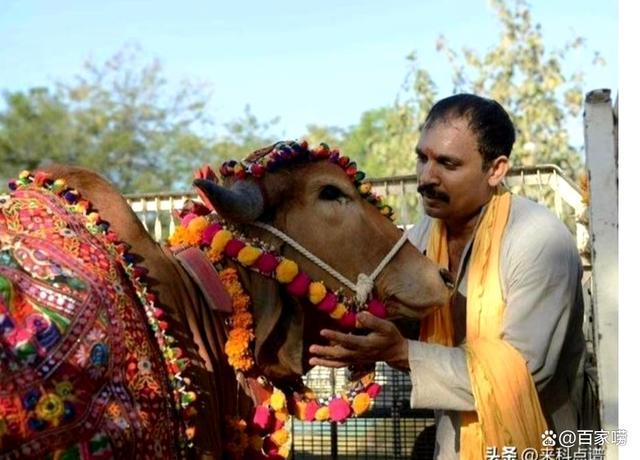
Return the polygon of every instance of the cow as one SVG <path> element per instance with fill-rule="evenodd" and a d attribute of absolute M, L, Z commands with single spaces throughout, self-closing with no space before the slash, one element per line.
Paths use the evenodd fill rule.
<path fill-rule="evenodd" d="M 11 458 L 223 458 L 225 416 L 247 413 L 256 402 L 247 381 L 228 364 L 224 351 L 229 316 L 206 293 L 202 285 L 167 246 L 152 239 L 119 191 L 98 173 L 76 166 L 52 165 L 35 174 L 21 176 L 22 183 L 0 207 L 0 454 Z M 218 217 L 250 238 L 261 239 L 333 291 L 356 294 L 284 240 L 255 224 L 268 224 L 287 235 L 351 281 L 374 270 L 395 245 L 397 250 L 372 283 L 373 292 L 386 304 L 388 317 L 419 319 L 446 302 L 451 291 L 447 275 L 409 244 L 397 244 L 403 232 L 359 191 L 352 164 L 325 146 L 313 150 L 304 143 L 281 142 L 257 151 L 244 162 L 224 163 L 227 173 L 223 183 L 212 175 L 194 180 L 196 189 Z M 232 261 L 253 304 L 255 365 L 264 377 L 285 386 L 309 371 L 307 345 L 325 341 L 318 333 L 324 327 L 336 327 L 334 319 L 315 308 L 310 301 L 293 297 L 275 281 Z M 284 162 L 282 152 L 293 152 L 294 160 Z"/>

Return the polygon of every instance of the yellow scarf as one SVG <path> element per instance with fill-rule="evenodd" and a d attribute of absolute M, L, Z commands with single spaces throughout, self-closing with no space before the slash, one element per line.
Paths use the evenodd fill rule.
<path fill-rule="evenodd" d="M 499 261 L 502 238 L 510 213 L 511 197 L 509 192 L 500 189 L 491 199 L 477 229 L 469 263 L 467 295 L 466 338 L 465 349 L 476 411 L 462 413 L 461 424 L 460 458 L 464 460 L 484 459 L 488 448 L 495 446 L 499 454 L 504 446 L 515 446 L 519 457 L 525 448 L 541 449 L 541 435 L 547 428 L 534 383 L 522 355 L 501 337 L 503 316 L 505 305 L 501 290 Z M 438 310 L 423 321 L 421 329 L 421 340 L 453 347 L 454 330 L 451 304 Z M 449 268 L 446 227 L 441 220 L 434 220 L 427 245 L 427 256 L 445 268 Z"/>

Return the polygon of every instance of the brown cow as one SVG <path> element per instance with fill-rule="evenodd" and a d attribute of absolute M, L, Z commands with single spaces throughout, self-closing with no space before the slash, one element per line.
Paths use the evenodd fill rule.
<path fill-rule="evenodd" d="M 266 221 L 284 232 L 350 279 L 355 279 L 359 273 L 370 273 L 400 238 L 401 231 L 362 198 L 343 169 L 326 160 L 296 164 L 267 174 L 261 180 L 252 177 L 221 186 L 210 181 L 198 180 L 196 184 L 226 220 L 238 224 L 246 234 L 271 242 L 315 279 L 322 279 L 331 290 L 341 288 L 341 284 L 277 238 L 247 223 L 255 220 Z M 52 177 L 63 179 L 93 205 L 111 228 L 148 270 L 148 286 L 155 292 L 182 352 L 194 362 L 185 372 L 198 394 L 193 446 L 186 455 L 201 458 L 221 458 L 223 449 L 222 429 L 225 415 L 244 411 L 249 401 L 224 356 L 225 316 L 206 303 L 199 286 L 166 248 L 152 240 L 119 192 L 98 174 L 82 168 L 66 166 L 52 166 L 47 168 Z M 256 325 L 255 356 L 257 365 L 268 378 L 280 383 L 296 379 L 308 370 L 307 344 L 321 342 L 318 332 L 322 327 L 331 325 L 331 319 L 304 302 L 287 295 L 276 282 L 238 266 L 243 285 L 252 297 Z M 387 303 L 390 316 L 421 318 L 436 306 L 444 304 L 450 291 L 437 267 L 428 261 L 410 244 L 405 244 L 384 269 L 374 283 L 376 292 Z M 72 436 L 88 438 L 91 427 L 81 425 L 89 419 L 75 416 L 66 424 L 39 425 L 46 442 L 29 443 L 29 450 L 20 449 L 20 434 L 27 440 L 35 436 L 22 426 L 18 434 L 7 432 L 10 426 L 0 419 L 0 453 L 18 457 L 41 457 L 43 445 L 62 449 Z M 132 417 L 126 426 L 127 433 L 111 443 L 110 455 L 133 457 L 159 456 L 148 446 L 137 445 L 139 430 L 164 422 L 157 419 L 146 425 Z M 0 226 L 4 250 L 10 250 L 12 242 L 7 239 L 9 230 Z M 0 275 L 7 276 L 9 268 L 0 264 Z M 2 438 L 8 433 L 13 437 L 4 443 Z M 0 404 L 6 395 L 0 387 Z M 0 339 L 0 352 L 5 344 Z M 58 446 L 52 439 L 60 439 Z"/>

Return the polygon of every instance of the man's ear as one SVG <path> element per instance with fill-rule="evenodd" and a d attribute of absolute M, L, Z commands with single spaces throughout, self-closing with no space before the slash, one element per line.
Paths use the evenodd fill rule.
<path fill-rule="evenodd" d="M 495 187 L 499 185 L 502 181 L 506 175 L 509 169 L 509 162 L 507 156 L 501 155 L 493 160 L 489 169 L 488 183 L 491 187 Z"/>

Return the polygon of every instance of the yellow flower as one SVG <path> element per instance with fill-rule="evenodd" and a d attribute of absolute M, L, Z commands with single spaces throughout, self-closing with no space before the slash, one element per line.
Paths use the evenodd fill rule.
<path fill-rule="evenodd" d="M 270 404 L 273 409 L 277 411 L 278 411 L 284 408 L 286 401 L 286 399 L 284 393 L 280 390 L 276 388 L 271 396 L 270 400 Z"/>
<path fill-rule="evenodd" d="M 288 458 L 290 450 L 288 446 L 282 445 L 284 446 L 280 446 L 278 450 L 278 455 L 285 459 Z"/>
<path fill-rule="evenodd" d="M 242 264 L 246 266 L 251 266 L 259 258 L 262 253 L 261 250 L 252 246 L 245 246 L 238 254 L 238 261 Z"/>
<path fill-rule="evenodd" d="M 271 439 L 276 445 L 281 446 L 286 443 L 289 438 L 289 434 L 286 429 L 282 428 L 273 433 L 271 436 Z"/>
<path fill-rule="evenodd" d="M 322 282 L 312 282 L 309 287 L 309 298 L 312 304 L 318 304 L 325 297 L 327 292 L 326 288 Z"/>
<path fill-rule="evenodd" d="M 171 246 L 176 246 L 184 244 L 187 238 L 188 232 L 186 228 L 180 226 L 176 228 L 174 233 L 170 236 L 168 240 Z"/>
<path fill-rule="evenodd" d="M 228 230 L 219 230 L 215 235 L 211 243 L 211 249 L 214 253 L 221 254 L 227 244 L 233 237 L 232 233 Z"/>
<path fill-rule="evenodd" d="M 330 415 L 329 409 L 327 406 L 323 406 L 318 409 L 315 414 L 315 419 L 319 421 L 325 421 L 329 419 Z"/>
<path fill-rule="evenodd" d="M 281 283 L 290 283 L 295 277 L 299 271 L 298 267 L 296 263 L 288 259 L 283 259 L 276 268 L 276 276 L 277 280 Z"/>
<path fill-rule="evenodd" d="M 198 216 L 198 217 L 193 218 L 189 223 L 187 227 L 189 231 L 194 232 L 194 233 L 201 232 L 207 227 L 208 223 L 206 218 L 202 216 Z"/>
<path fill-rule="evenodd" d="M 356 395 L 353 400 L 352 405 L 353 411 L 357 417 L 362 414 L 368 410 L 370 405 L 371 400 L 369 395 L 365 391 Z"/>
<path fill-rule="evenodd" d="M 46 393 L 40 400 L 37 405 L 35 410 L 38 417 L 44 420 L 51 422 L 56 426 L 60 417 L 64 414 L 64 404 L 61 398 L 57 395 L 53 393 Z"/>
<path fill-rule="evenodd" d="M 253 317 L 251 313 L 245 311 L 234 314 L 231 319 L 232 327 L 245 329 L 250 328 L 253 324 Z"/>
<path fill-rule="evenodd" d="M 347 310 L 346 306 L 342 303 L 338 303 L 335 308 L 330 314 L 330 316 L 334 319 L 338 320 L 344 316 L 346 314 Z"/>

